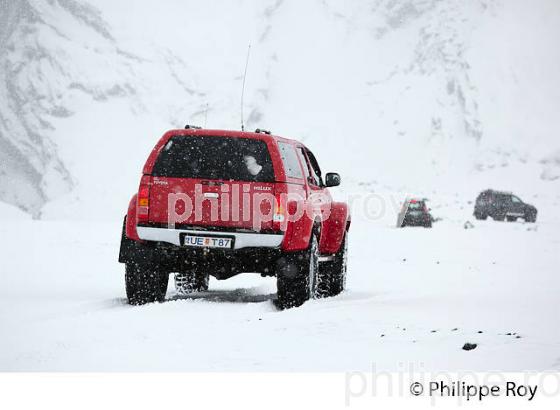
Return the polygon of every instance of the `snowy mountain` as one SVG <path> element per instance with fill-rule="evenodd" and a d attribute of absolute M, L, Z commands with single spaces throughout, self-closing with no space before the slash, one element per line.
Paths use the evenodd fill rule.
<path fill-rule="evenodd" d="M 0 112 L 0 199 L 19 206 L 37 216 L 44 203 L 77 188 L 87 175 L 81 174 L 77 168 L 83 166 L 87 173 L 105 160 L 96 147 L 107 147 L 119 129 L 112 129 L 102 106 L 118 105 L 126 109 L 120 128 L 126 128 L 126 121 L 136 121 L 133 117 L 147 115 L 146 100 L 169 89 L 190 96 L 200 96 L 189 84 L 190 76 L 185 74 L 186 66 L 182 59 L 165 49 L 155 50 L 151 53 L 136 54 L 121 48 L 98 10 L 89 5 L 70 0 L 51 2 L 21 0 L 3 4 L 0 20 L 1 57 L 0 90 L 2 97 Z M 87 112 L 101 128 L 93 129 L 83 122 L 83 112 Z M 157 71 L 163 76 L 163 81 L 154 79 L 149 73 Z M 154 114 L 149 112 L 148 117 L 153 118 Z"/>
<path fill-rule="evenodd" d="M 167 129 L 190 122 L 214 128 L 239 128 L 242 71 L 249 42 L 251 49 L 244 108 L 248 130 L 261 125 L 279 134 L 301 138 L 317 153 L 325 170 L 339 170 L 349 182 L 376 181 L 409 190 L 454 189 L 458 182 L 471 184 L 472 191 L 495 184 L 522 190 L 535 183 L 556 185 L 560 176 L 560 117 L 560 50 L 552 45 L 560 32 L 560 8 L 554 0 L 526 1 L 489 1 L 387 0 L 344 2 L 329 1 L 270 1 L 167 2 L 154 9 L 153 2 L 136 2 L 134 8 L 106 0 L 80 2 L 73 0 L 37 1 L 0 2 L 0 199 L 40 217 L 98 217 L 100 199 L 107 216 L 121 214 L 137 183 L 141 165 L 157 138 Z"/>

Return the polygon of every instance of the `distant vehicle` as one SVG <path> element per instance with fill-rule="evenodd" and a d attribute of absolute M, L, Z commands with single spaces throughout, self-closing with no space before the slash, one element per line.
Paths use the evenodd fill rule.
<path fill-rule="evenodd" d="M 407 198 L 405 201 L 401 210 L 397 224 L 397 227 L 414 226 L 422 226 L 426 228 L 431 228 L 433 219 L 426 204 L 426 199 Z"/>
<path fill-rule="evenodd" d="M 518 197 L 510 192 L 503 192 L 489 189 L 480 193 L 476 200 L 474 211 L 475 219 L 484 220 L 489 216 L 496 221 L 502 221 L 505 219 L 510 222 L 516 221 L 519 217 L 528 222 L 532 223 L 536 222 L 537 212 L 537 208 L 530 204 L 525 203 Z"/>
<path fill-rule="evenodd" d="M 308 148 L 298 141 L 272 135 L 267 131 L 244 132 L 223 130 L 204 130 L 189 126 L 164 133 L 150 154 L 144 167 L 137 194 L 132 197 L 123 225 L 119 262 L 125 264 L 126 293 L 130 304 L 141 304 L 164 300 L 170 273 L 175 273 L 176 287 L 183 293 L 208 290 L 208 275 L 224 280 L 243 272 L 257 272 L 264 276 L 277 276 L 278 302 L 282 307 L 299 306 L 308 299 L 336 295 L 344 291 L 350 217 L 347 204 L 333 200 L 328 188 L 340 185 L 340 175 L 328 172 L 323 176 L 316 158 Z"/>

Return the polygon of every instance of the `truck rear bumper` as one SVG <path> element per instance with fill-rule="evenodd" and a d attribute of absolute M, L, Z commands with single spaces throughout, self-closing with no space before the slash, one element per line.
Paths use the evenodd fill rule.
<path fill-rule="evenodd" d="M 234 238 L 233 249 L 252 248 L 279 248 L 284 238 L 284 234 L 262 233 L 236 232 L 228 232 L 181 229 L 173 229 L 154 227 L 137 226 L 138 237 L 142 240 L 151 241 L 164 242 L 178 246 L 182 246 L 182 237 L 186 234 L 214 237 L 219 236 Z"/>
<path fill-rule="evenodd" d="M 242 272 L 257 272 L 264 276 L 275 276 L 277 264 L 284 255 L 280 248 L 264 247 L 246 247 L 239 249 L 227 249 L 180 246 L 161 241 L 134 241 L 123 235 L 119 255 L 119 263 L 132 263 L 156 266 L 160 271 L 175 272 L 181 272 L 193 270 L 199 270 L 207 272 L 218 279 L 226 279 Z"/>

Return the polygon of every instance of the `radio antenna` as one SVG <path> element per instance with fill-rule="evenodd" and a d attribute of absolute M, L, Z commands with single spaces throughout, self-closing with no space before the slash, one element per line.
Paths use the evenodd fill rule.
<path fill-rule="evenodd" d="M 246 77 L 249 60 L 250 54 L 251 45 L 249 42 L 248 48 L 245 67 L 243 78 L 242 86 L 241 99 L 240 107 L 241 117 L 241 130 L 244 131 L 244 115 L 243 110 L 244 94 Z"/>

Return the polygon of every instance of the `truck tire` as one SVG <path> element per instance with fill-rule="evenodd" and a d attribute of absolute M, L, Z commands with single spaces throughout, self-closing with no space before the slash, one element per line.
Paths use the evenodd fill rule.
<path fill-rule="evenodd" d="M 526 223 L 535 223 L 536 221 L 536 217 L 537 217 L 535 212 L 530 212 L 525 215 L 525 219 L 524 217 Z"/>
<path fill-rule="evenodd" d="M 156 267 L 149 265 L 143 265 L 131 262 L 125 264 L 125 276 L 126 292 L 129 304 L 134 305 L 141 305 L 154 302 L 162 302 L 165 298 L 169 277 L 169 273 L 159 271 Z"/>
<path fill-rule="evenodd" d="M 308 249 L 291 256 L 289 263 L 289 268 L 294 270 L 292 274 L 286 274 L 286 272 L 277 272 L 277 298 L 278 306 L 283 309 L 301 306 L 306 300 L 317 297 L 317 290 L 319 271 L 319 242 L 317 234 L 314 232 L 311 237 Z"/>
<path fill-rule="evenodd" d="M 208 291 L 209 279 L 209 275 L 205 273 L 197 271 L 188 271 L 186 272 L 182 272 L 175 274 L 175 286 L 177 293 L 181 295 L 185 295 L 196 292 Z"/>
<path fill-rule="evenodd" d="M 507 222 L 515 222 L 517 219 L 517 217 L 513 216 L 507 216 L 506 219 L 507 217 Z"/>
<path fill-rule="evenodd" d="M 500 222 L 504 221 L 506 215 L 505 214 L 505 213 L 500 212 L 496 212 L 492 217 L 494 221 L 500 221 Z"/>
<path fill-rule="evenodd" d="M 341 244 L 339 251 L 334 255 L 334 259 L 332 261 L 321 263 L 321 274 L 325 273 L 325 277 L 328 278 L 328 291 L 326 292 L 326 296 L 335 296 L 343 292 L 346 286 L 347 266 L 348 240 L 348 233 L 346 233 Z"/>

